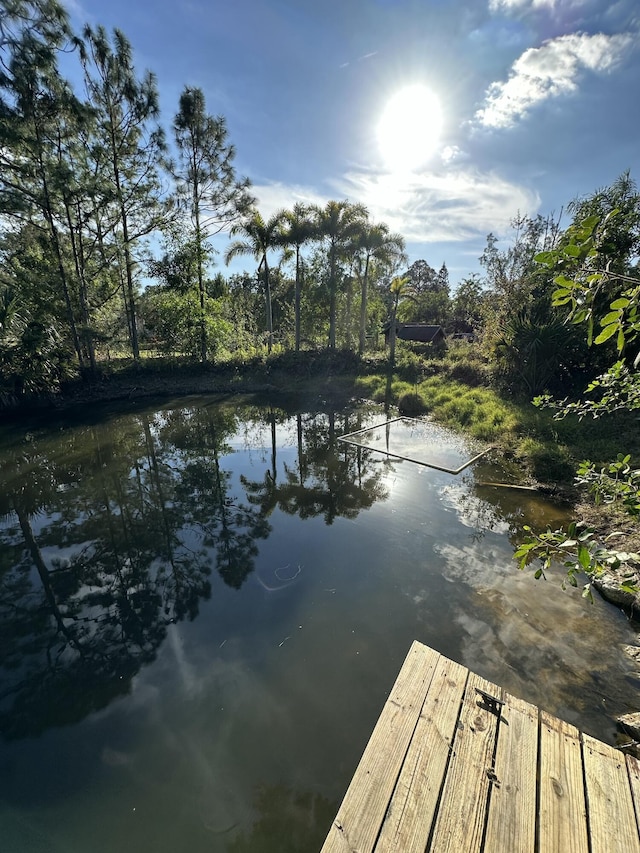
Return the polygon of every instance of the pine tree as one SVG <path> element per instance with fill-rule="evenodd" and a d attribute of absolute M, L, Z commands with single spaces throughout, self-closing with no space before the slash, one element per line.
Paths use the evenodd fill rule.
<path fill-rule="evenodd" d="M 135 74 L 130 43 L 120 30 L 114 30 L 112 45 L 104 28 L 91 29 L 88 25 L 84 31 L 84 43 L 82 54 L 87 89 L 91 104 L 97 115 L 98 144 L 94 153 L 111 184 L 114 213 L 104 224 L 102 239 L 111 231 L 121 252 L 123 294 L 132 351 L 135 360 L 139 360 L 139 346 L 137 322 L 136 250 L 141 240 L 162 225 L 164 209 L 160 201 L 161 192 L 159 169 L 165 147 L 163 132 L 156 122 L 159 112 L 156 79 L 150 71 L 140 78 Z M 102 145 L 108 153 L 108 162 L 102 162 Z"/>
<path fill-rule="evenodd" d="M 178 152 L 178 161 L 172 169 L 177 183 L 179 203 L 190 215 L 197 255 L 198 290 L 200 301 L 200 356 L 203 363 L 207 360 L 205 258 L 207 240 L 214 234 L 228 228 L 247 212 L 253 200 L 249 193 L 249 180 L 237 178 L 234 167 L 235 149 L 229 142 L 225 119 L 220 116 L 214 117 L 207 114 L 204 94 L 200 88 L 185 87 L 180 97 L 179 110 L 174 120 L 175 139 Z"/>

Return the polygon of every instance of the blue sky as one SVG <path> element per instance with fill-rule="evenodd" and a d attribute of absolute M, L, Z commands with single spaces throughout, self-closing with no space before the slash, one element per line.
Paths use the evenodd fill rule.
<path fill-rule="evenodd" d="M 302 199 L 320 203 L 334 197 L 367 204 L 372 217 L 404 235 L 411 260 L 424 257 L 434 268 L 446 261 L 452 284 L 479 268 L 478 259 L 490 230 L 508 240 L 509 222 L 516 213 L 558 213 L 569 200 L 608 184 L 628 168 L 640 182 L 640 4 L 635 0 L 249 0 L 73 0 L 65 3 L 78 30 L 84 22 L 122 29 L 133 45 L 135 66 L 155 72 L 160 92 L 163 125 L 169 130 L 184 85 L 202 87 L 210 113 L 225 115 L 239 173 L 251 178 L 259 209 L 266 215 Z M 443 127 L 436 145 L 413 169 L 398 170 L 382 156 L 377 130 L 387 102 L 401 89 L 419 84 L 428 87 L 440 101 Z M 419 102 L 397 129 L 400 140 L 420 114 L 429 123 Z"/>

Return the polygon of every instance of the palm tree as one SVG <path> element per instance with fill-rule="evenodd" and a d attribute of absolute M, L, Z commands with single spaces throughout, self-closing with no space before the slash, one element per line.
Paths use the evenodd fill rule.
<path fill-rule="evenodd" d="M 361 300 L 359 338 L 359 354 L 363 355 L 365 347 L 366 319 L 368 291 L 368 280 L 371 260 L 375 259 L 382 265 L 387 265 L 395 261 L 400 261 L 406 259 L 404 239 L 400 234 L 390 233 L 388 226 L 384 223 L 378 224 L 365 224 L 362 228 L 359 236 L 358 245 L 361 255 L 361 260 L 364 265 L 360 279 L 361 283 Z"/>
<path fill-rule="evenodd" d="M 275 214 L 265 221 L 259 211 L 254 210 L 249 217 L 242 221 L 233 225 L 230 230 L 231 236 L 240 235 L 245 239 L 233 241 L 225 254 L 226 265 L 235 257 L 239 255 L 251 255 L 259 261 L 258 274 L 262 268 L 264 274 L 265 290 L 267 337 L 268 352 L 271 353 L 273 340 L 273 325 L 270 282 L 270 271 L 267 256 L 268 252 L 283 245 L 282 228 L 282 217 L 280 213 Z"/>
<path fill-rule="evenodd" d="M 330 303 L 329 332 L 329 349 L 335 349 L 336 343 L 336 302 L 338 286 L 341 277 L 339 273 L 339 262 L 353 245 L 356 237 L 368 216 L 367 208 L 361 204 L 352 204 L 347 201 L 328 201 L 324 208 L 315 208 L 319 233 L 326 242 L 328 250 L 329 272 L 329 279 L 328 283 Z"/>
<path fill-rule="evenodd" d="M 411 278 L 395 276 L 388 287 L 392 297 L 391 312 L 391 319 L 389 331 L 390 361 L 390 367 L 393 367 L 395 360 L 396 328 L 396 321 L 397 311 L 400 301 L 404 298 L 412 295 Z"/>
<path fill-rule="evenodd" d="M 295 298 L 295 352 L 300 351 L 300 313 L 303 266 L 300 250 L 303 244 L 317 235 L 317 228 L 311 216 L 312 207 L 299 202 L 294 205 L 293 210 L 283 210 L 280 215 L 284 224 L 283 239 L 284 244 L 295 247 L 296 259 Z"/>

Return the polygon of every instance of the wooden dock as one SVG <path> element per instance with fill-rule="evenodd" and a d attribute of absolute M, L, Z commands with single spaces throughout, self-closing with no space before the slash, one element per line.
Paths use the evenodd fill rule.
<path fill-rule="evenodd" d="M 640 762 L 499 688 L 419 642 L 414 642 L 381 714 L 322 849 L 322 853 L 425 853 L 429 851 L 466 853 L 640 853 Z"/>

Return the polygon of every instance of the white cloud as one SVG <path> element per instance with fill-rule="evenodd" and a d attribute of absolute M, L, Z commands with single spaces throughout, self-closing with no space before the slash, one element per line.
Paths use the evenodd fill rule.
<path fill-rule="evenodd" d="M 252 185 L 251 191 L 257 200 L 257 207 L 265 219 L 283 209 L 290 209 L 298 202 L 323 206 L 328 200 L 328 196 L 324 196 L 311 188 L 298 185 L 287 185 L 280 182 L 269 182 L 271 183 Z"/>
<path fill-rule="evenodd" d="M 534 9 L 543 8 L 553 9 L 560 4 L 561 0 L 489 0 L 489 10 L 495 12 L 517 10 L 529 7 Z M 575 5 L 574 2 L 569 5 Z"/>
<path fill-rule="evenodd" d="M 513 126 L 517 120 L 525 116 L 537 104 L 547 99 L 576 91 L 580 75 L 585 69 L 598 73 L 606 73 L 617 65 L 634 40 L 630 34 L 615 35 L 574 33 L 547 41 L 541 47 L 527 49 L 513 64 L 509 78 L 506 82 L 493 82 L 488 89 L 484 106 L 475 113 L 476 122 L 487 127 L 502 128 Z"/>
<path fill-rule="evenodd" d="M 297 201 L 324 206 L 330 198 L 346 198 L 350 201 L 362 203 L 367 207 L 373 220 L 386 222 L 391 230 L 401 233 L 407 242 L 428 243 L 461 241 L 484 235 L 490 231 L 499 234 L 507 232 L 516 213 L 534 214 L 540 206 L 540 197 L 527 188 L 511 182 L 492 172 L 484 173 L 462 164 L 454 157 L 447 166 L 443 165 L 437 171 L 409 174 L 378 173 L 356 169 L 331 182 L 331 191 L 327 195 L 309 186 L 292 185 L 276 182 L 251 186 L 257 201 L 257 206 L 265 219 L 282 209 L 290 209 Z M 458 157 L 463 155 L 456 149 Z"/>
<path fill-rule="evenodd" d="M 385 221 L 392 230 L 402 233 L 408 242 L 452 242 L 469 239 L 492 231 L 499 233 L 508 229 L 510 221 L 518 211 L 531 214 L 536 212 L 540 203 L 539 196 L 526 188 L 509 182 L 495 173 L 482 173 L 472 168 L 452 168 L 448 170 L 407 175 L 380 174 L 352 171 L 333 184 L 340 197 L 365 204 L 373 219 Z"/>

